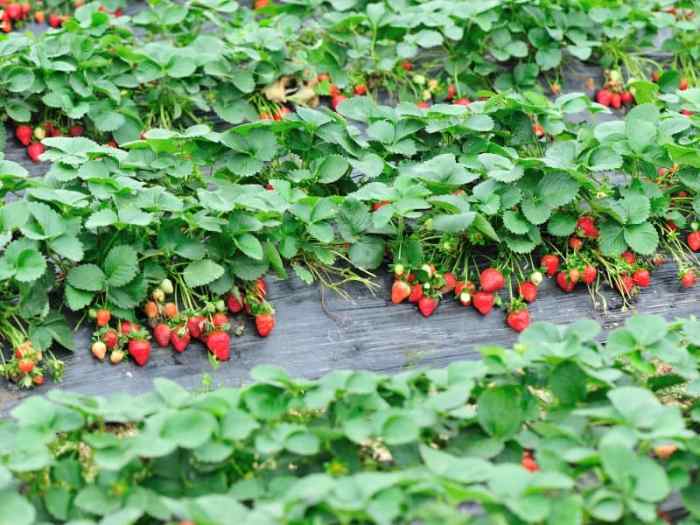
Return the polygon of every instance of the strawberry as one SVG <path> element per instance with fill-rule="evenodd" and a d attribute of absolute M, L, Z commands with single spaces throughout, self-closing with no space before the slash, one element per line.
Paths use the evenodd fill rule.
<path fill-rule="evenodd" d="M 453 102 L 454 105 L 468 106 L 471 102 L 468 98 L 464 97 L 458 99 Z"/>
<path fill-rule="evenodd" d="M 418 108 L 423 109 L 429 109 L 430 107 L 430 103 L 426 101 L 421 101 L 416 104 Z"/>
<path fill-rule="evenodd" d="M 406 71 L 411 71 L 413 68 L 413 64 L 409 61 L 404 61 L 403 63 L 402 61 L 401 67 Z"/>
<path fill-rule="evenodd" d="M 22 12 L 20 4 L 15 3 L 11 3 L 6 7 L 6 11 L 11 20 L 18 20 L 22 17 Z"/>
<path fill-rule="evenodd" d="M 604 106 L 609 107 L 612 101 L 612 93 L 604 88 L 599 90 L 596 94 L 596 102 Z"/>
<path fill-rule="evenodd" d="M 556 274 L 559 268 L 560 262 L 559 257 L 555 255 L 551 254 L 547 254 L 542 257 L 540 263 L 541 268 L 546 272 L 549 277 L 551 277 Z"/>
<path fill-rule="evenodd" d="M 98 310 L 97 310 L 95 319 L 97 327 L 102 327 L 107 325 L 111 319 L 111 312 L 107 309 L 103 308 Z"/>
<path fill-rule="evenodd" d="M 48 20 L 49 25 L 53 28 L 57 28 L 61 26 L 63 21 L 61 16 L 55 14 L 51 14 L 50 16 L 49 14 L 49 22 Z"/>
<path fill-rule="evenodd" d="M 347 97 L 341 94 L 340 94 L 333 96 L 331 100 L 331 105 L 334 110 L 337 110 L 338 106 L 347 99 Z"/>
<path fill-rule="evenodd" d="M 526 307 L 523 307 L 512 311 L 507 315 L 506 320 L 507 325 L 512 329 L 517 332 L 522 332 L 528 326 L 530 322 L 529 313 Z"/>
<path fill-rule="evenodd" d="M 228 316 L 222 312 L 216 312 L 212 317 L 212 325 L 216 328 L 221 328 L 228 325 L 229 321 Z"/>
<path fill-rule="evenodd" d="M 450 84 L 447 88 L 447 94 L 446 98 L 451 101 L 457 94 L 457 90 L 455 85 L 454 84 Z"/>
<path fill-rule="evenodd" d="M 144 366 L 148 361 L 150 356 L 151 346 L 150 342 L 144 339 L 138 338 L 129 339 L 128 350 L 129 354 L 138 366 Z"/>
<path fill-rule="evenodd" d="M 543 137 L 545 135 L 545 131 L 543 127 L 540 123 L 533 123 L 532 127 L 532 131 L 535 136 L 539 138 Z"/>
<path fill-rule="evenodd" d="M 367 88 L 365 84 L 359 84 L 354 87 L 354 91 L 355 95 L 362 96 L 366 94 L 367 92 Z"/>
<path fill-rule="evenodd" d="M 688 81 L 686 78 L 682 78 L 679 82 L 679 90 L 680 90 L 684 91 L 688 89 L 689 85 Z"/>
<path fill-rule="evenodd" d="M 535 472 L 539 470 L 539 466 L 533 457 L 529 454 L 524 454 L 522 458 L 521 463 L 522 467 L 531 472 Z"/>
<path fill-rule="evenodd" d="M 472 298 L 470 293 L 465 290 L 466 291 L 463 291 L 459 294 L 458 299 L 462 305 L 466 307 L 471 305 Z"/>
<path fill-rule="evenodd" d="M 118 333 L 114 330 L 111 329 L 107 331 L 102 335 L 102 340 L 108 349 L 111 350 L 117 346 L 118 342 Z"/>
<path fill-rule="evenodd" d="M 634 97 L 630 91 L 624 91 L 621 96 L 622 103 L 627 106 L 632 105 L 634 102 Z"/>
<path fill-rule="evenodd" d="M 240 312 L 243 308 L 243 301 L 241 298 L 240 293 L 237 288 L 234 288 L 232 292 L 228 295 L 227 300 L 227 306 L 230 312 L 235 314 Z"/>
<path fill-rule="evenodd" d="M 693 252 L 697 252 L 700 251 L 700 231 L 694 231 L 688 234 L 687 241 L 688 245 Z"/>
<path fill-rule="evenodd" d="M 656 445 L 653 450 L 656 457 L 663 460 L 667 460 L 669 458 L 677 451 L 677 445 L 670 443 L 666 444 Z"/>
<path fill-rule="evenodd" d="M 418 303 L 423 296 L 423 286 L 419 283 L 415 283 L 411 288 L 410 294 L 408 298 L 409 302 L 414 303 Z"/>
<path fill-rule="evenodd" d="M 694 115 L 694 112 L 691 111 L 687 109 L 682 109 L 680 113 L 684 116 L 689 117 Z"/>
<path fill-rule="evenodd" d="M 269 313 L 263 313 L 255 316 L 255 321 L 256 329 L 260 337 L 266 337 L 270 334 L 273 329 L 275 325 L 275 318 L 273 314 Z"/>
<path fill-rule="evenodd" d="M 611 98 L 610 106 L 614 108 L 615 109 L 620 109 L 622 105 L 622 101 L 621 96 L 619 93 L 612 93 Z"/>
<path fill-rule="evenodd" d="M 633 278 L 628 274 L 625 273 L 620 275 L 620 291 L 630 295 L 634 289 L 635 284 Z"/>
<path fill-rule="evenodd" d="M 685 271 L 681 274 L 680 279 L 681 285 L 685 288 L 692 288 L 696 283 L 696 277 L 695 272 L 691 269 Z"/>
<path fill-rule="evenodd" d="M 45 129 L 39 126 L 37 126 L 33 131 L 33 135 L 36 139 L 40 141 L 46 138 L 47 133 Z"/>
<path fill-rule="evenodd" d="M 481 290 L 488 293 L 492 293 L 502 289 L 505 285 L 505 280 L 501 272 L 494 268 L 487 268 L 480 273 L 480 282 Z"/>
<path fill-rule="evenodd" d="M 178 327 L 170 332 L 170 342 L 176 352 L 184 352 L 190 342 L 190 333 L 187 326 L 183 325 Z"/>
<path fill-rule="evenodd" d="M 127 320 L 123 320 L 118 324 L 119 332 L 123 335 L 129 335 L 133 330 L 134 332 L 134 326 L 132 326 L 131 322 Z"/>
<path fill-rule="evenodd" d="M 153 334 L 154 338 L 160 347 L 164 348 L 170 345 L 171 333 L 170 327 L 164 323 L 160 323 L 155 326 L 153 330 Z"/>
<path fill-rule="evenodd" d="M 45 15 L 44 11 L 36 11 L 34 16 L 36 23 L 41 24 L 45 23 Z"/>
<path fill-rule="evenodd" d="M 658 253 L 653 256 L 652 261 L 654 265 L 658 267 L 663 265 L 666 261 L 664 255 Z"/>
<path fill-rule="evenodd" d="M 583 246 L 583 240 L 578 237 L 572 235 L 569 239 L 568 243 L 570 248 L 575 252 L 580 250 Z"/>
<path fill-rule="evenodd" d="M 230 359 L 230 338 L 228 333 L 223 331 L 213 331 L 208 334 L 206 344 L 210 352 L 220 361 L 225 361 Z"/>
<path fill-rule="evenodd" d="M 392 286 L 391 295 L 391 300 L 393 304 L 400 304 L 411 295 L 412 289 L 410 285 L 406 282 L 401 280 L 395 280 Z"/>
<path fill-rule="evenodd" d="M 34 361 L 30 359 L 26 358 L 25 359 L 21 359 L 18 363 L 18 367 L 20 372 L 24 374 L 30 374 L 34 368 Z"/>
<path fill-rule="evenodd" d="M 41 161 L 39 157 L 44 153 L 45 150 L 44 145 L 38 142 L 35 142 L 30 144 L 27 148 L 27 154 L 33 163 L 37 163 Z"/>
<path fill-rule="evenodd" d="M 32 138 L 32 128 L 27 125 L 19 125 L 15 131 L 15 135 L 19 142 L 25 146 L 29 146 Z"/>
<path fill-rule="evenodd" d="M 418 308 L 421 313 L 425 318 L 430 317 L 434 313 L 437 308 L 439 304 L 439 299 L 435 297 L 429 296 L 422 296 L 418 303 Z"/>
<path fill-rule="evenodd" d="M 576 228 L 578 235 L 582 237 L 594 239 L 598 237 L 599 231 L 595 225 L 595 222 L 593 218 L 589 216 L 582 216 L 578 219 Z"/>
<path fill-rule="evenodd" d="M 535 286 L 539 286 L 543 281 L 544 277 L 541 272 L 537 271 L 533 271 L 529 277 L 530 282 L 532 282 Z"/>
<path fill-rule="evenodd" d="M 158 303 L 162 303 L 165 299 L 165 293 L 162 289 L 158 287 L 153 290 L 151 294 L 151 298 Z"/>
<path fill-rule="evenodd" d="M 459 296 L 464 292 L 471 294 L 475 292 L 476 290 L 475 284 L 468 280 L 464 281 L 457 281 L 454 288 L 455 296 Z"/>
<path fill-rule="evenodd" d="M 582 281 L 587 285 L 591 285 L 595 280 L 597 276 L 597 270 L 594 266 L 590 265 L 585 265 L 582 276 Z"/>
<path fill-rule="evenodd" d="M 472 295 L 472 303 L 477 311 L 482 315 L 486 315 L 490 313 L 492 309 L 495 302 L 495 297 L 493 293 L 489 293 L 484 291 L 478 291 Z"/>
<path fill-rule="evenodd" d="M 43 384 L 45 380 L 43 375 L 41 374 L 34 376 L 32 380 L 35 385 L 38 386 L 39 386 Z"/>
<path fill-rule="evenodd" d="M 144 313 L 148 319 L 153 319 L 157 317 L 159 313 L 159 309 L 157 304 L 153 301 L 148 301 L 144 306 Z"/>
<path fill-rule="evenodd" d="M 0 28 L 1 28 L 3 32 L 8 33 L 12 31 L 12 24 L 10 20 L 8 19 L 4 19 L 6 20 L 3 20 L 1 25 Z"/>
<path fill-rule="evenodd" d="M 633 253 L 629 251 L 626 251 L 621 254 L 621 258 L 630 265 L 634 265 L 636 262 L 636 257 Z"/>
<path fill-rule="evenodd" d="M 254 8 L 255 10 L 259 10 L 264 8 L 269 4 L 269 0 L 255 0 L 254 4 Z"/>
<path fill-rule="evenodd" d="M 68 131 L 68 135 L 72 137 L 78 137 L 83 135 L 84 133 L 84 128 L 81 126 L 76 124 L 76 125 L 71 126 Z"/>
<path fill-rule="evenodd" d="M 187 327 L 191 336 L 197 339 L 201 337 L 203 331 L 203 327 L 205 320 L 204 316 L 193 316 L 188 319 L 187 323 Z"/>
<path fill-rule="evenodd" d="M 264 111 L 259 114 L 259 116 L 260 120 L 264 121 L 273 120 L 273 118 L 270 114 L 269 112 Z"/>
<path fill-rule="evenodd" d="M 107 347 L 105 343 L 101 341 L 95 341 L 91 347 L 91 351 L 94 356 L 101 361 L 103 361 L 105 357 L 107 351 Z"/>
<path fill-rule="evenodd" d="M 638 269 L 633 273 L 632 278 L 633 282 L 638 286 L 644 288 L 649 286 L 651 278 L 648 270 L 644 269 Z"/>
<path fill-rule="evenodd" d="M 524 281 L 519 284 L 518 288 L 518 292 L 521 298 L 525 301 L 529 303 L 534 302 L 537 296 L 537 286 L 533 282 L 529 281 Z"/>
<path fill-rule="evenodd" d="M 111 352 L 110 357 L 110 362 L 113 364 L 119 364 L 124 359 L 125 355 L 123 351 L 121 350 L 115 350 Z"/>
<path fill-rule="evenodd" d="M 445 282 L 445 284 L 440 290 L 441 293 L 448 293 L 454 290 L 456 286 L 457 282 L 455 275 L 451 272 L 445 272 L 442 277 Z"/>
<path fill-rule="evenodd" d="M 575 289 L 576 282 L 571 280 L 568 272 L 564 271 L 560 271 L 556 276 L 556 281 L 561 290 L 567 293 L 571 292 Z"/>
<path fill-rule="evenodd" d="M 256 281 L 255 284 L 255 288 L 258 298 L 263 299 L 266 297 L 267 293 L 267 285 L 265 280 L 263 277 L 259 277 Z"/>
<path fill-rule="evenodd" d="M 163 308 L 163 312 L 166 318 L 171 319 L 177 316 L 178 314 L 178 309 L 175 303 L 171 302 L 169 302 L 164 304 Z"/>

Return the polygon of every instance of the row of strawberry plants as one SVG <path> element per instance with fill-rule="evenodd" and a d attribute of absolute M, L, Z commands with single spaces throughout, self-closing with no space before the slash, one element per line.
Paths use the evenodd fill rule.
<path fill-rule="evenodd" d="M 605 281 L 628 299 L 651 283 L 650 271 L 663 261 L 658 251 L 669 252 L 680 266 L 682 286 L 694 285 L 696 263 L 690 252 L 700 249 L 696 222 L 698 153 L 693 121 L 670 108 L 694 99 L 698 90 L 692 89 L 632 109 L 624 120 L 594 126 L 566 124 L 566 113 L 602 110 L 583 95 L 564 95 L 552 103 L 538 94 L 500 95 L 469 105 L 437 105 L 425 111 L 412 105 L 378 106 L 369 97 L 354 97 L 340 104 L 337 113 L 302 108 L 282 121 L 244 124 L 219 133 L 200 125 L 181 133 L 155 129 L 122 149 L 98 144 L 84 138 L 45 138 L 51 168 L 43 179 L 27 179 L 17 166 L 5 161 L 3 194 L 24 189 L 24 197 L 2 208 L 4 318 L 43 351 L 54 341 L 68 347 L 65 327 L 53 313 L 62 304 L 77 312 L 92 312 L 96 320 L 94 355 L 119 363 L 128 351 L 138 364 L 146 364 L 151 348 L 141 324 L 151 327 L 158 343 L 182 351 L 190 338 L 199 338 L 220 361 L 228 358 L 230 322 L 224 313 L 249 312 L 262 336 L 274 327 L 274 310 L 265 300 L 263 275 L 270 270 L 285 278 L 289 265 L 305 282 L 368 281 L 368 273 L 388 261 L 397 277 L 391 298 L 396 302 L 411 299 L 427 317 L 435 311 L 442 296 L 454 292 L 458 300 L 485 315 L 499 302 L 509 311 L 507 323 L 519 332 L 530 323 L 526 303 L 535 300 L 543 269 L 568 293 L 581 281 L 594 291 Z M 22 376 L 23 352 L 16 352 L 4 374 L 29 387 L 44 371 L 35 367 Z M 613 186 L 605 172 L 620 169 L 629 180 Z M 0 329 L 15 348 L 25 342 Z M 366 136 L 352 122 L 366 125 Z M 546 132 L 538 137 L 535 124 Z"/>
<path fill-rule="evenodd" d="M 222 525 L 233 523 L 487 523 L 532 524 L 671 523 L 670 506 L 677 524 L 696 525 L 700 519 L 700 326 L 697 320 L 666 321 L 656 316 L 638 316 L 610 333 L 606 344 L 598 343 L 599 324 L 582 319 L 564 328 L 541 322 L 524 331 L 514 348 L 484 347 L 481 361 L 455 362 L 443 369 L 405 371 L 391 376 L 362 371 L 335 371 L 315 381 L 290 378 L 280 367 L 266 366 L 253 369 L 253 385 L 192 393 L 169 381 L 157 378 L 153 392 L 139 396 L 92 397 L 53 390 L 47 397 L 31 396 L 0 422 L 0 496 L 3 524 L 30 525 L 37 523 Z"/>

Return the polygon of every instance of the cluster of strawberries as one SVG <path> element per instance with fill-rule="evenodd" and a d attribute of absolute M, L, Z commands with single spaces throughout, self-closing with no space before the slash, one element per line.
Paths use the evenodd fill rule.
<path fill-rule="evenodd" d="M 634 104 L 635 100 L 632 92 L 626 89 L 621 75 L 617 70 L 606 72 L 606 81 L 602 89 L 598 90 L 595 96 L 595 101 L 606 107 L 611 107 L 615 109 L 619 109 L 623 106 L 630 106 Z"/>
<path fill-rule="evenodd" d="M 21 388 L 29 388 L 42 385 L 45 380 L 44 371 L 41 366 L 44 359 L 43 353 L 39 350 L 35 349 L 31 341 L 27 340 L 15 347 L 12 359 L 8 362 L 0 366 L 0 375 L 9 379 L 14 382 Z M 49 367 L 53 365 L 49 362 Z"/>
<path fill-rule="evenodd" d="M 416 271 L 407 271 L 403 265 L 398 264 L 394 266 L 395 281 L 392 286 L 391 299 L 395 305 L 407 301 L 417 305 L 418 309 L 424 317 L 429 317 L 435 312 L 443 295 L 451 293 L 465 307 L 473 306 L 481 315 L 488 315 L 501 300 L 496 293 L 505 287 L 506 281 L 501 271 L 495 268 L 486 268 L 479 274 L 479 287 L 469 280 L 460 280 L 451 272 L 438 273 L 433 265 L 426 264 Z M 521 297 L 511 300 L 506 318 L 507 325 L 518 332 L 524 330 L 531 322 L 526 304 L 535 300 L 537 293 L 537 287 L 542 280 L 542 275 L 538 272 L 534 272 L 530 279 L 519 284 L 518 290 Z"/>
<path fill-rule="evenodd" d="M 66 134 L 71 137 L 83 136 L 84 128 L 79 124 L 74 124 L 67 129 L 65 133 L 62 129 L 49 122 L 47 122 L 42 125 L 33 128 L 29 125 L 25 124 L 20 124 L 15 127 L 15 135 L 18 141 L 26 148 L 28 156 L 32 162 L 36 163 L 40 162 L 40 157 L 45 151 L 44 145 L 40 142 L 47 137 L 58 137 Z"/>
<path fill-rule="evenodd" d="M 0 25 L 5 34 L 13 30 L 13 24 L 25 20 L 30 16 L 31 6 L 29 3 L 10 3 L 6 0 L 0 0 L 0 4 L 3 8 L 0 15 L 1 22 Z"/>
<path fill-rule="evenodd" d="M 266 110 L 260 112 L 259 116 L 260 120 L 271 120 L 278 121 L 283 119 L 287 115 L 291 113 L 291 111 L 286 105 L 280 105 L 270 111 Z"/>
<path fill-rule="evenodd" d="M 172 282 L 166 278 L 150 293 L 150 298 L 142 307 L 154 340 L 162 348 L 172 347 L 178 353 L 184 352 L 193 339 L 201 341 L 217 361 L 226 361 L 230 359 L 230 334 L 231 324 L 226 309 L 235 314 L 244 311 L 254 316 L 258 334 L 263 337 L 270 334 L 275 324 L 274 311 L 265 298 L 267 291 L 265 279 L 259 278 L 243 296 L 236 286 L 227 297 L 226 301 L 220 300 L 208 304 L 196 311 L 180 312 L 177 305 L 167 298 L 175 291 Z M 109 359 L 112 364 L 119 364 L 128 354 L 138 366 L 145 366 L 151 356 L 150 334 L 138 324 L 123 320 L 118 323 L 116 329 L 110 326 L 111 312 L 103 308 L 90 313 L 95 318 L 97 329 L 93 335 L 92 354 L 102 362 L 109 352 Z M 240 336 L 242 331 L 240 326 L 235 333 Z"/>

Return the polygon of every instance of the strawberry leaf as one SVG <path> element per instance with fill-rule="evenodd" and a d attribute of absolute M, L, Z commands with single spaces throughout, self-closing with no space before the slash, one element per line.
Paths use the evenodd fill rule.
<path fill-rule="evenodd" d="M 79 290 L 96 292 L 104 289 L 106 282 L 106 277 L 102 270 L 95 264 L 87 263 L 76 267 L 70 270 L 67 275 L 67 280 L 68 284 Z"/>
<path fill-rule="evenodd" d="M 121 287 L 132 281 L 139 271 L 138 258 L 136 251 L 131 247 L 127 245 L 120 245 L 112 248 L 105 259 L 103 267 L 105 272 L 107 285 L 114 287 Z"/>
<path fill-rule="evenodd" d="M 185 281 L 190 287 L 197 287 L 209 284 L 219 278 L 224 274 L 224 268 L 210 259 L 205 259 L 192 262 L 184 269 L 183 274 Z"/>

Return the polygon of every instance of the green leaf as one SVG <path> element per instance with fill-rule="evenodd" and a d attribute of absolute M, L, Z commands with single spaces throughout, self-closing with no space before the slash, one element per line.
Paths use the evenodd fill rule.
<path fill-rule="evenodd" d="M 519 430 L 524 416 L 522 408 L 522 394 L 518 387 L 511 385 L 488 388 L 479 396 L 477 406 L 477 415 L 479 423 L 486 433 L 494 437 L 505 439 L 509 438 L 516 434 Z"/>
<path fill-rule="evenodd" d="M 199 287 L 213 282 L 224 274 L 224 268 L 215 262 L 208 259 L 201 260 L 192 262 L 184 269 L 183 274 L 185 281 L 190 287 Z"/>
<path fill-rule="evenodd" d="M 72 311 L 79 311 L 91 304 L 94 297 L 94 292 L 80 290 L 69 285 L 66 285 L 64 289 L 66 304 Z"/>
<path fill-rule="evenodd" d="M 106 282 L 106 276 L 98 266 L 90 263 L 78 266 L 70 270 L 67 275 L 67 283 L 76 289 L 94 292 L 103 290 Z"/>
<path fill-rule="evenodd" d="M 263 247 L 259 240 L 253 235 L 249 233 L 245 233 L 233 239 L 236 245 L 244 254 L 245 254 L 249 257 L 256 260 L 263 260 Z"/>
<path fill-rule="evenodd" d="M 515 212 L 511 210 L 507 210 L 503 215 L 503 222 L 505 227 L 511 232 L 518 235 L 523 235 L 529 232 L 530 225 L 524 218 L 520 213 Z"/>
<path fill-rule="evenodd" d="M 385 420 L 380 431 L 380 435 L 388 445 L 397 445 L 409 443 L 416 441 L 419 436 L 419 428 L 416 424 L 413 418 L 406 415 L 397 414 L 389 417 Z"/>
<path fill-rule="evenodd" d="M 65 234 L 49 242 L 49 248 L 62 257 L 70 260 L 74 262 L 78 262 L 83 259 L 84 254 L 83 245 L 77 237 Z"/>
<path fill-rule="evenodd" d="M 301 455 L 314 455 L 318 453 L 320 449 L 320 440 L 316 435 L 306 430 L 299 430 L 288 435 L 285 440 L 285 448 L 291 452 Z"/>
<path fill-rule="evenodd" d="M 473 222 L 476 216 L 476 212 L 464 212 L 466 213 L 448 214 L 435 215 L 432 219 L 432 228 L 437 231 L 452 233 L 459 233 L 463 232 L 469 228 Z"/>
<path fill-rule="evenodd" d="M 0 509 L 3 509 L 0 513 L 0 525 L 30 525 L 35 522 L 36 512 L 32 504 L 19 494 L 12 490 L 0 491 Z"/>
<path fill-rule="evenodd" d="M 351 261 L 355 266 L 369 270 L 377 269 L 382 263 L 384 259 L 385 243 L 381 237 L 366 237 L 351 245 L 349 250 L 349 254 Z"/>
<path fill-rule="evenodd" d="M 556 212 L 551 217 L 547 225 L 548 232 L 552 235 L 562 237 L 567 237 L 574 233 L 577 222 L 577 218 L 574 214 L 563 212 Z"/>
<path fill-rule="evenodd" d="M 645 222 L 646 223 L 625 226 L 624 231 L 624 238 L 627 244 L 636 252 L 642 255 L 651 255 L 656 252 L 659 241 L 658 233 L 651 223 Z"/>
<path fill-rule="evenodd" d="M 161 434 L 162 438 L 183 448 L 189 449 L 193 449 L 201 446 L 208 441 L 213 433 L 218 427 L 216 419 L 210 413 L 193 409 L 186 409 L 174 413 L 165 421 Z"/>

